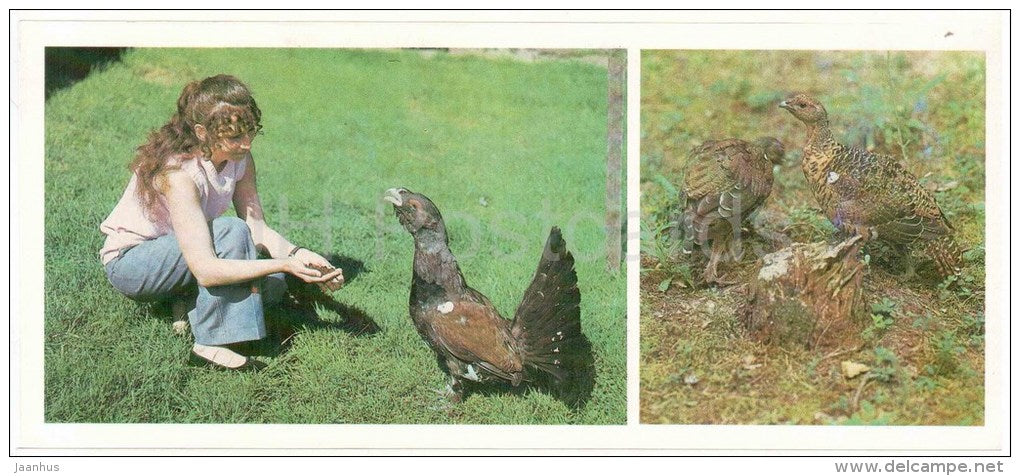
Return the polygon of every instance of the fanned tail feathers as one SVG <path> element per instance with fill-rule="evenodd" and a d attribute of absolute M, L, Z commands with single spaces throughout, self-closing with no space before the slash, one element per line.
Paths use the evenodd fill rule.
<path fill-rule="evenodd" d="M 512 325 L 512 333 L 518 343 L 525 366 L 551 374 L 558 382 L 562 382 L 573 365 L 583 338 L 580 320 L 580 298 L 573 256 L 567 249 L 558 227 L 553 226 L 534 277 L 516 311 Z"/>

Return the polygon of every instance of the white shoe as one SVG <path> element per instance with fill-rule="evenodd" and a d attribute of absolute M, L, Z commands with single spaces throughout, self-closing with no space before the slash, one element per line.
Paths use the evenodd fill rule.
<path fill-rule="evenodd" d="M 208 346 L 197 343 L 193 345 L 192 354 L 214 365 L 227 369 L 235 370 L 243 368 L 250 363 L 248 358 L 225 347 L 215 346 Z"/>

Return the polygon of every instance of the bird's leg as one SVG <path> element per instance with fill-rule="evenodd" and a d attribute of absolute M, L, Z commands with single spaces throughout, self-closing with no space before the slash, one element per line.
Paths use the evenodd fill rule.
<path fill-rule="evenodd" d="M 429 409 L 437 411 L 444 411 L 447 415 L 452 417 L 456 415 L 458 411 L 458 404 L 462 402 L 463 398 L 463 390 L 461 382 L 458 378 L 451 376 L 448 384 L 441 389 L 431 390 L 438 395 L 440 400 L 436 405 L 429 406 Z"/>
<path fill-rule="evenodd" d="M 915 260 L 909 249 L 904 246 L 897 247 L 897 251 L 903 256 L 905 270 L 899 278 L 906 281 L 912 280 L 916 276 L 915 269 Z"/>
<path fill-rule="evenodd" d="M 452 403 L 460 403 L 463 399 L 463 386 L 459 378 L 451 375 L 450 382 L 447 387 L 448 391 L 448 397 Z"/>
<path fill-rule="evenodd" d="M 459 403 L 463 398 L 463 387 L 459 379 L 451 376 L 449 382 L 443 388 L 431 390 L 444 399 L 454 403 Z"/>
<path fill-rule="evenodd" d="M 730 280 L 725 280 L 719 277 L 717 273 L 717 267 L 720 259 L 726 251 L 726 241 L 722 239 L 715 239 L 712 243 L 710 258 L 705 270 L 704 278 L 706 283 L 726 286 L 731 285 L 737 282 Z"/>
<path fill-rule="evenodd" d="M 715 283 L 717 278 L 716 279 L 717 265 L 719 260 L 720 254 L 716 252 L 714 244 L 713 246 L 708 264 L 706 266 L 704 273 L 704 279 L 706 283 L 711 284 Z"/>

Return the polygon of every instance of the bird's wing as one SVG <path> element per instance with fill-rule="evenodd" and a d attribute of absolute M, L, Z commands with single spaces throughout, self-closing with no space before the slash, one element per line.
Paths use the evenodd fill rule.
<path fill-rule="evenodd" d="M 771 169 L 762 155 L 753 150 L 746 142 L 734 139 L 719 141 L 711 141 L 696 149 L 692 156 L 685 186 L 688 196 L 697 198 L 696 213 L 704 217 L 713 212 L 718 213 L 722 218 L 727 218 L 738 212 L 744 217 L 764 200 L 771 190 L 772 180 Z"/>
<path fill-rule="evenodd" d="M 733 141 L 708 141 L 694 149 L 690 155 L 686 166 L 683 190 L 689 200 L 693 200 L 699 203 L 706 202 L 705 207 L 714 207 L 718 205 L 718 194 L 737 183 L 730 167 L 730 157 L 726 152 L 726 147 Z"/>
<path fill-rule="evenodd" d="M 736 143 L 726 148 L 726 153 L 730 158 L 729 168 L 742 194 L 741 198 L 744 202 L 745 217 L 766 199 L 771 192 L 773 181 L 772 164 L 759 148 L 753 147 L 743 141 L 735 141 Z"/>
<path fill-rule="evenodd" d="M 438 345 L 460 360 L 470 363 L 487 363 L 492 372 L 509 379 L 509 374 L 521 371 L 521 362 L 510 335 L 508 321 L 499 316 L 494 308 L 472 301 L 448 301 L 426 311 L 426 320 L 429 324 L 432 336 Z"/>
<path fill-rule="evenodd" d="M 745 141 L 733 139 L 718 141 L 710 141 L 695 149 L 691 155 L 685 179 L 684 191 L 687 198 L 681 224 L 688 239 L 702 243 L 707 236 L 709 227 L 718 220 L 733 218 L 742 221 L 761 205 L 770 193 L 773 180 L 771 166 L 762 154 L 749 146 Z"/>
<path fill-rule="evenodd" d="M 861 224 L 875 228 L 880 239 L 898 243 L 909 243 L 920 239 L 928 240 L 951 233 L 948 222 L 932 196 L 901 164 L 892 157 L 875 154 L 853 148 L 853 153 L 859 155 L 857 166 L 842 170 L 847 175 L 838 179 L 832 184 L 840 193 L 840 203 L 837 207 L 837 214 L 841 209 Z"/>

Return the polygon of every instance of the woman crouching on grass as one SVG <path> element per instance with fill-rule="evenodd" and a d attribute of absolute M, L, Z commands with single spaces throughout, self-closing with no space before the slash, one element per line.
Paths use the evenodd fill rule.
<path fill-rule="evenodd" d="M 251 369 L 262 365 L 228 348 L 229 344 L 257 340 L 266 336 L 263 305 L 279 302 L 286 290 L 284 273 L 289 273 L 307 282 L 337 286 L 343 282 L 342 272 L 317 253 L 294 245 L 266 224 L 257 189 L 256 168 L 250 151 L 253 138 L 261 130 L 261 113 L 247 86 L 232 76 L 220 75 L 187 84 L 177 101 L 177 111 L 166 125 L 151 133 L 146 143 L 139 147 L 130 168 L 134 172 L 122 197 L 100 229 L 108 236 L 100 253 L 108 278 L 114 287 L 133 300 L 143 301 L 173 300 L 175 309 L 195 303 L 187 316 L 195 340 L 190 362 L 230 369 Z M 221 217 L 232 202 L 239 218 Z M 256 259 L 258 250 L 268 254 L 272 259 Z"/>

